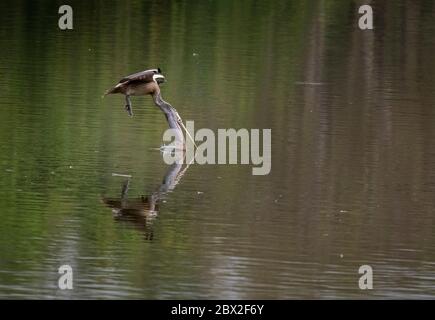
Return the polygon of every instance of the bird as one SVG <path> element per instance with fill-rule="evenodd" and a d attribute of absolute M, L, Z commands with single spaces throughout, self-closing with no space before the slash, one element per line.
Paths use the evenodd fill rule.
<path fill-rule="evenodd" d="M 132 106 L 131 101 L 131 96 L 135 96 L 152 94 L 159 88 L 159 84 L 163 83 L 165 79 L 161 72 L 161 68 L 156 68 L 142 71 L 126 76 L 121 79 L 117 85 L 106 91 L 105 95 L 120 93 L 126 96 L 125 97 L 126 103 L 125 108 L 129 116 L 133 116 Z"/>
<path fill-rule="evenodd" d="M 131 96 L 151 95 L 156 105 L 165 115 L 170 128 L 173 129 L 176 135 L 175 140 L 176 145 L 181 146 L 184 150 L 185 146 L 185 141 L 181 128 L 185 131 L 187 136 L 192 140 L 196 147 L 196 144 L 184 125 L 182 120 L 176 109 L 163 99 L 161 95 L 160 84 L 165 82 L 165 78 L 160 68 L 155 68 L 142 71 L 123 77 L 115 86 L 105 92 L 104 96 L 119 93 L 125 95 L 126 104 L 125 109 L 131 118 L 133 115 L 131 100 Z"/>

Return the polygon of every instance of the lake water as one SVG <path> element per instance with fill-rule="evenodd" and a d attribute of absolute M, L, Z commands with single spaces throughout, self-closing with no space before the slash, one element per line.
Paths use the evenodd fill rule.
<path fill-rule="evenodd" d="M 192 1 L 70 2 L 74 10 L 74 30 L 59 31 L 57 1 L 1 1 L 0 36 L 0 276 L 0 298 L 159 298 L 287 299 L 292 298 L 435 298 L 435 1 L 372 1 L 375 30 L 362 31 L 358 27 L 360 1 Z M 122 95 L 102 97 L 103 92 L 128 73 L 159 66 L 168 81 L 162 85 L 162 96 L 176 108 L 185 120 L 195 120 L 195 128 L 272 128 L 272 169 L 269 175 L 253 177 L 250 165 L 192 165 L 187 168 L 166 166 L 159 151 L 167 121 L 149 97 L 133 97 L 134 118 L 127 117 Z M 59 266 L 69 264 L 74 271 L 74 290 L 58 290 Z M 373 290 L 359 290 L 359 266 L 370 265 L 373 269 Z"/>

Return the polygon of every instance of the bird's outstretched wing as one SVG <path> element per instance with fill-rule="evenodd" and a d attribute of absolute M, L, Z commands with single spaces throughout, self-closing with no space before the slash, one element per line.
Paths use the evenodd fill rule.
<path fill-rule="evenodd" d="M 119 83 L 134 82 L 138 81 L 143 82 L 152 82 L 153 80 L 153 75 L 157 74 L 161 74 L 161 70 L 162 69 L 159 68 L 155 69 L 151 69 L 135 73 L 127 76 L 123 78 L 119 81 Z"/>
<path fill-rule="evenodd" d="M 153 69 L 146 70 L 129 75 L 121 79 L 117 85 L 106 91 L 103 97 L 109 94 L 124 93 L 125 89 L 131 84 L 142 84 L 150 83 L 156 81 L 158 85 L 164 82 L 164 77 L 161 73 L 161 68 Z M 159 75 L 158 78 L 154 76 Z"/>

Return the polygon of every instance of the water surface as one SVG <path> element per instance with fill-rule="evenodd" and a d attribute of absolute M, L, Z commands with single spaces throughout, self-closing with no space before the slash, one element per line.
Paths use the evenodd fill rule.
<path fill-rule="evenodd" d="M 231 299 L 344 298 L 433 298 L 435 294 L 435 59 L 435 1 L 371 1 L 375 12 L 375 31 L 357 29 L 359 1 L 246 1 L 192 1 L 70 2 L 74 10 L 74 31 L 58 30 L 57 1 L 2 1 L 0 24 L 0 268 L 0 298 L 227 298 Z M 134 118 L 127 117 L 122 96 L 101 97 L 103 92 L 126 74 L 159 65 L 168 80 L 162 87 L 163 97 L 177 108 L 184 120 L 194 120 L 196 128 L 272 128 L 272 171 L 266 176 L 252 176 L 250 165 L 192 165 L 188 168 L 168 167 L 154 148 L 160 146 L 166 121 L 149 97 L 133 98 Z M 74 290 L 61 291 L 57 288 L 58 268 L 67 263 L 74 269 Z M 358 268 L 366 263 L 374 269 L 374 290 L 361 292 L 358 287 Z"/>

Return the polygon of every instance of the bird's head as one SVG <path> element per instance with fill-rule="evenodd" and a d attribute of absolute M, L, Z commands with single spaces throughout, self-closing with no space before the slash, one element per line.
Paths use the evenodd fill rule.
<path fill-rule="evenodd" d="M 159 68 L 152 70 L 154 74 L 153 75 L 152 77 L 154 82 L 155 82 L 159 85 L 165 82 L 165 78 L 161 73 L 161 69 Z"/>

